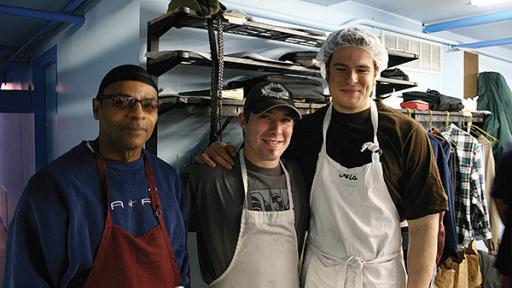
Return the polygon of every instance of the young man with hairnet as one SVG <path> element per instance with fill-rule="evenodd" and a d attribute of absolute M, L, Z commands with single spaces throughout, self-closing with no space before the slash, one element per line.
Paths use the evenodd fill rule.
<path fill-rule="evenodd" d="M 154 129 L 158 116 L 158 87 L 144 68 L 136 65 L 121 65 L 110 70 L 102 80 L 96 97 L 92 99 L 92 110 L 94 117 L 99 123 L 99 135 L 95 140 L 82 142 L 35 174 L 30 180 L 19 201 L 9 229 L 4 287 L 176 287 L 181 285 L 189 287 L 189 267 L 186 238 L 187 201 L 179 178 L 174 168 L 143 148 Z"/>
<path fill-rule="evenodd" d="M 235 158 L 234 169 L 226 170 L 219 166 L 212 169 L 206 166 L 197 164 L 188 167 L 185 176 L 187 189 L 189 193 L 191 217 L 190 228 L 197 233 L 199 260 L 203 279 L 210 287 L 223 288 L 239 287 L 250 288 L 275 287 L 284 288 L 299 288 L 299 259 L 302 251 L 308 218 L 308 201 L 306 187 L 299 167 L 295 161 L 281 161 L 280 157 L 290 143 L 295 120 L 300 119 L 301 115 L 294 105 L 291 94 L 283 85 L 273 82 L 263 82 L 252 87 L 247 95 L 243 113 L 239 114 L 239 122 L 244 134 L 244 145 Z"/>
<path fill-rule="evenodd" d="M 302 275 L 302 287 L 422 287 L 428 287 L 435 269 L 439 212 L 447 209 L 447 202 L 431 147 L 426 132 L 417 122 L 370 98 L 380 71 L 387 67 L 388 53 L 377 37 L 363 30 L 352 28 L 332 32 L 319 51 L 317 58 L 321 64 L 322 75 L 326 78 L 332 98 L 332 103 L 297 122 L 293 138 L 285 156 L 295 159 L 299 162 L 311 191 L 310 204 L 311 218 Z M 213 160 L 229 168 L 232 162 L 229 156 L 232 149 L 226 149 L 222 143 L 212 144 L 199 158 L 210 166 L 214 166 Z M 405 271 L 401 246 L 400 219 L 408 219 L 409 231 L 409 243 L 407 259 L 408 278 Z"/>

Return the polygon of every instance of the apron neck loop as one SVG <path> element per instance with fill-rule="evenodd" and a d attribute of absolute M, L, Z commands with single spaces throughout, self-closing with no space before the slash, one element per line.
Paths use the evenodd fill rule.
<path fill-rule="evenodd" d="M 361 151 L 362 152 L 367 149 L 375 153 L 382 154 L 382 150 L 380 150 L 378 141 L 377 137 L 378 121 L 378 111 L 374 100 L 370 99 L 370 113 L 373 130 L 373 142 L 368 142 L 363 144 Z M 322 128 L 323 142 L 321 150 L 326 151 L 326 141 L 327 131 L 331 120 L 333 107 L 332 103 L 330 103 L 325 115 Z"/>
<path fill-rule="evenodd" d="M 142 153 L 142 154 L 144 158 L 144 171 L 148 182 L 152 207 L 156 217 L 159 218 L 159 221 L 163 219 L 164 218 L 160 217 L 162 214 L 162 209 L 158 195 L 157 191 L 158 192 L 155 179 L 154 176 L 153 170 L 149 160 L 149 156 L 148 158 L 147 153 L 143 148 Z"/>
<path fill-rule="evenodd" d="M 323 150 L 325 147 L 326 137 L 328 128 L 330 123 L 332 112 L 332 103 L 330 103 L 328 108 L 324 117 L 324 119 L 322 129 L 322 139 L 323 143 L 322 148 Z"/>
<path fill-rule="evenodd" d="M 149 189 L 152 208 L 156 217 L 158 218 L 159 222 L 162 218 L 162 209 L 160 204 L 160 200 L 157 193 L 157 188 L 156 183 L 151 165 L 148 157 L 145 150 L 143 148 L 142 153 L 144 164 L 144 170 L 146 178 L 148 183 Z M 96 161 L 98 169 L 102 190 L 103 197 L 107 207 L 107 214 L 110 218 L 110 209 L 108 203 L 108 190 L 107 167 L 104 158 L 101 154 L 98 148 L 99 146 L 97 140 L 96 140 L 91 143 L 91 147 L 94 149 Z"/>
<path fill-rule="evenodd" d="M 378 146 L 379 146 L 379 144 L 377 138 L 378 120 L 378 111 L 376 106 L 376 102 L 374 100 L 370 99 L 370 112 L 371 120 L 373 128 L 374 134 L 373 143 Z"/>
<path fill-rule="evenodd" d="M 100 153 L 96 152 L 95 153 L 95 157 L 98 169 L 100 180 L 102 190 L 102 194 L 104 199 L 104 203 L 106 203 L 107 207 L 107 211 L 110 211 L 108 203 L 108 187 L 107 183 L 108 183 L 107 179 L 107 175 L 106 170 L 107 172 L 106 164 L 103 158 Z"/>
<path fill-rule="evenodd" d="M 245 161 L 244 152 L 244 148 L 241 148 L 239 152 L 239 158 L 241 170 L 242 178 L 244 193 L 244 207 L 249 207 L 248 202 L 247 196 L 248 192 L 248 175 L 246 166 Z M 279 160 L 279 163 L 283 172 L 284 172 L 286 180 L 287 190 L 290 207 L 290 210 L 293 210 L 293 204 L 291 190 L 291 183 L 290 179 L 289 174 L 281 160 Z"/>

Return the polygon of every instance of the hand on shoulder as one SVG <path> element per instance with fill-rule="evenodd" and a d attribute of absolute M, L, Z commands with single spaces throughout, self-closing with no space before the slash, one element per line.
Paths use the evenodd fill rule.
<path fill-rule="evenodd" d="M 201 164 L 206 165 L 212 168 L 215 168 L 217 164 L 227 169 L 231 170 L 235 162 L 234 163 L 234 158 L 236 155 L 236 148 L 232 145 L 223 142 L 217 141 L 212 143 L 199 155 L 194 158 L 195 162 Z"/>

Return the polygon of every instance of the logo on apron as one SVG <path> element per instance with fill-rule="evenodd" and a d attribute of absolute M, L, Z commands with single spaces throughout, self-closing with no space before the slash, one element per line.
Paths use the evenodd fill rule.
<path fill-rule="evenodd" d="M 348 180 L 355 181 L 358 179 L 356 175 L 352 174 L 350 174 L 340 173 L 339 176 L 340 178 L 344 178 Z"/>

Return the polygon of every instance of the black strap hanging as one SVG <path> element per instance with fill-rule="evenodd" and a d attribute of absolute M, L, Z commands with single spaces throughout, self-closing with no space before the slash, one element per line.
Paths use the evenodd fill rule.
<path fill-rule="evenodd" d="M 223 27 L 223 18 L 221 13 L 217 13 L 207 20 L 208 28 L 208 32 L 210 47 L 212 61 L 211 80 L 211 108 L 210 137 L 209 135 L 210 143 L 218 140 L 222 140 L 222 131 L 220 128 L 221 124 L 222 106 L 222 96 L 223 76 L 224 64 L 223 60 L 224 52 Z M 216 38 L 215 31 L 217 31 L 217 36 Z"/>

